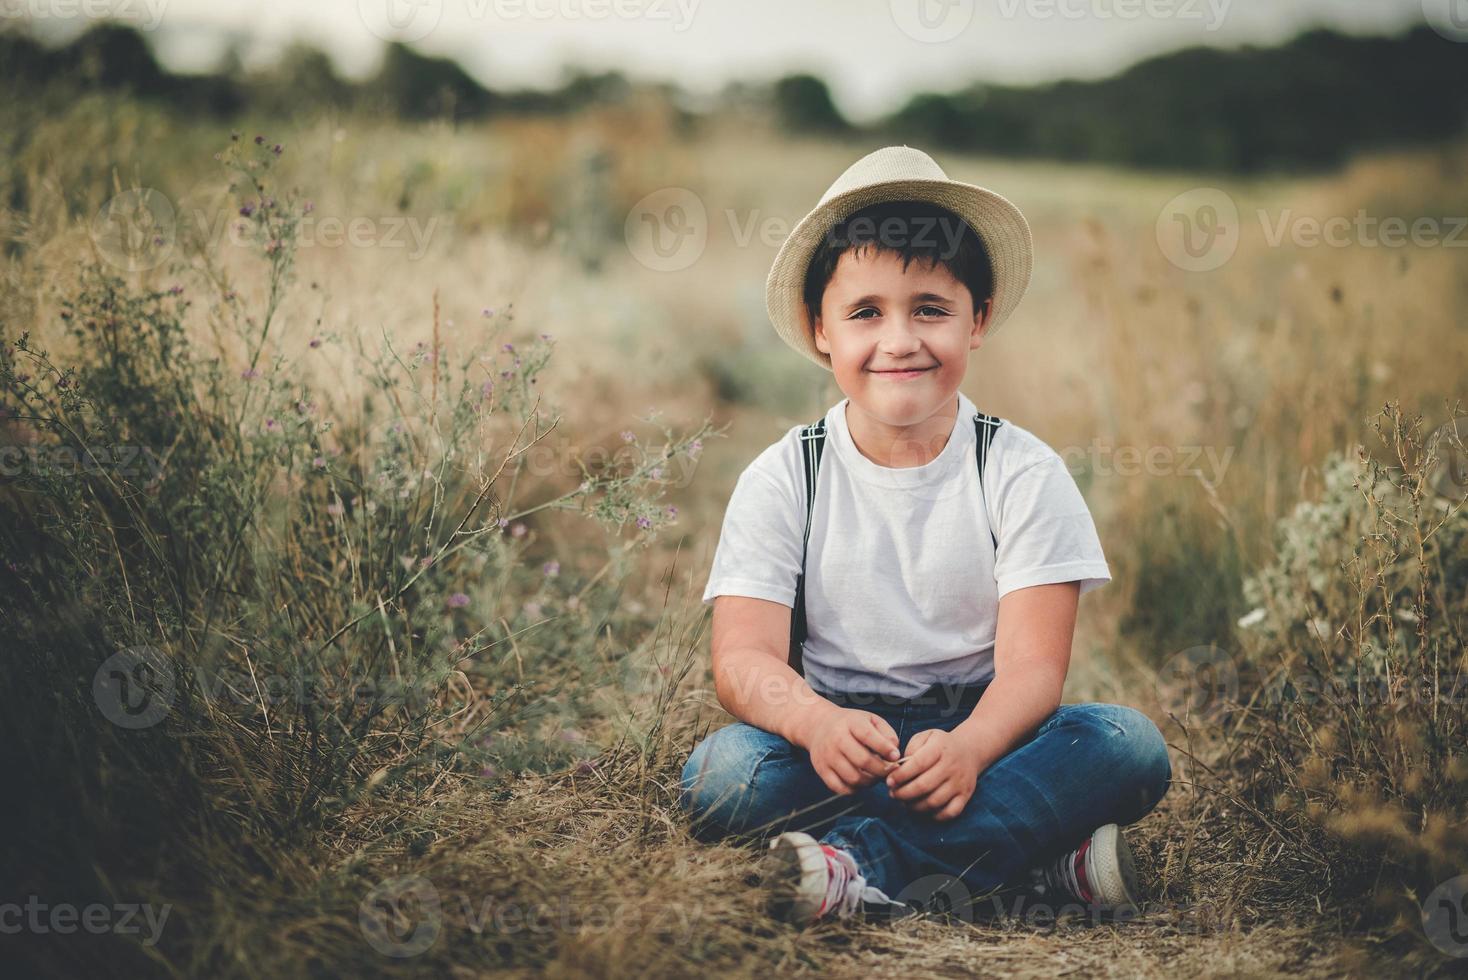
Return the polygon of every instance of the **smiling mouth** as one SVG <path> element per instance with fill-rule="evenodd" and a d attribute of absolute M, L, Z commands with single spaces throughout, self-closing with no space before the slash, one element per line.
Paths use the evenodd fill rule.
<path fill-rule="evenodd" d="M 911 368 L 880 370 L 874 371 L 873 373 L 888 375 L 913 375 L 932 370 L 935 366 L 928 366 L 920 368 Z"/>

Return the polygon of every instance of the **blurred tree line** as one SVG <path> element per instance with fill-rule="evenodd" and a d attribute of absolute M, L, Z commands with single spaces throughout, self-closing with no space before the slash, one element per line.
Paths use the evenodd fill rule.
<path fill-rule="evenodd" d="M 1326 30 L 1308 31 L 1281 47 L 1225 49 L 1195 47 L 1151 58 L 1107 79 L 1018 87 L 977 83 L 951 94 L 921 94 L 887 117 L 864 127 L 845 120 L 822 79 L 798 73 L 767 83 L 734 82 L 712 108 L 759 109 L 791 133 L 841 136 L 999 155 L 1113 163 L 1140 168 L 1178 168 L 1240 173 L 1313 170 L 1336 166 L 1358 149 L 1452 138 L 1468 129 L 1468 50 L 1421 25 L 1397 37 L 1353 37 Z M 62 47 L 48 48 L 20 31 L 0 32 L 0 81 L 12 96 L 40 86 L 117 89 L 224 118 L 243 111 L 286 113 L 328 107 L 390 113 L 405 119 L 447 118 L 461 122 L 506 113 L 558 113 L 625 98 L 634 86 L 619 72 L 572 74 L 554 90 L 489 90 L 451 59 L 427 56 L 403 44 L 390 44 L 376 74 L 360 83 L 342 79 L 327 54 L 309 46 L 293 45 L 269 71 L 246 73 L 234 65 L 206 75 L 175 75 L 160 66 L 143 37 L 130 27 L 103 24 Z M 692 116 L 675 86 L 657 85 L 686 118 Z"/>

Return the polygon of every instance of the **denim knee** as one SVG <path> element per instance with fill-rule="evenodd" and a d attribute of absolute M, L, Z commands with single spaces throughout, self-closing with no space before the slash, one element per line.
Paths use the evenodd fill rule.
<path fill-rule="evenodd" d="M 1123 824 L 1134 822 L 1152 810 L 1166 794 L 1172 774 L 1166 743 L 1157 726 L 1142 712 L 1128 706 L 1109 704 L 1089 705 L 1091 716 L 1106 728 L 1111 736 L 1106 743 L 1109 748 L 1108 768 L 1118 780 L 1118 806 L 1120 811 L 1117 822 Z"/>
<path fill-rule="evenodd" d="M 696 830 L 708 824 L 724 832 L 736 831 L 747 822 L 754 808 L 754 784 L 759 767 L 778 746 L 769 734 L 744 723 L 734 723 L 711 733 L 694 748 L 682 770 L 679 792 L 679 805 L 694 817 Z"/>

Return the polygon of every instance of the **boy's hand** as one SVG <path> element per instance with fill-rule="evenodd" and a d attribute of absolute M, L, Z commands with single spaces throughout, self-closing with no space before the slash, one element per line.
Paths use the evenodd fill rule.
<path fill-rule="evenodd" d="M 876 714 L 860 710 L 831 706 L 835 709 L 815 721 L 806 738 L 806 747 L 816 772 L 831 791 L 839 795 L 848 795 L 873 784 L 890 772 L 899 756 L 899 743 L 896 734 L 888 723 Z"/>
<path fill-rule="evenodd" d="M 931 813 L 936 820 L 950 820 L 959 814 L 973 794 L 980 771 L 975 753 L 960 734 L 939 729 L 930 729 L 918 733 L 909 740 L 905 759 L 886 779 L 892 797 L 904 803 L 913 811 Z"/>

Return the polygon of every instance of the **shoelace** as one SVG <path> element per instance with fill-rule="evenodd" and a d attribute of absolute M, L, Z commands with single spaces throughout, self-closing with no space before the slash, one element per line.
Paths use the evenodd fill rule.
<path fill-rule="evenodd" d="M 881 890 L 867 884 L 854 859 L 848 852 L 822 842 L 821 848 L 827 864 L 828 874 L 825 896 L 816 917 L 821 919 L 834 909 L 838 918 L 850 918 L 861 906 L 863 901 L 881 904 L 894 904 L 892 900 Z"/>
<path fill-rule="evenodd" d="M 1044 869 L 1044 879 L 1047 884 L 1072 896 L 1087 904 L 1092 903 L 1094 896 L 1090 888 L 1085 868 L 1087 854 L 1091 842 L 1089 838 L 1075 850 L 1057 859 Z"/>

